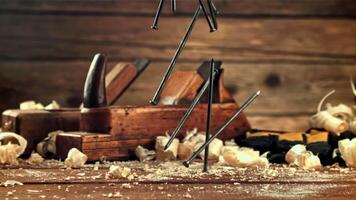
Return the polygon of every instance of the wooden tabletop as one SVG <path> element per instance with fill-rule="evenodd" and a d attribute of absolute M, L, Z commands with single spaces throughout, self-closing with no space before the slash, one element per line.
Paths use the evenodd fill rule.
<path fill-rule="evenodd" d="M 90 164 L 80 169 L 66 169 L 60 161 L 46 161 L 40 165 L 30 165 L 22 163 L 18 166 L 0 166 L 0 183 L 9 180 L 15 180 L 24 184 L 11 187 L 0 187 L 0 199 L 108 199 L 112 198 L 125 199 L 327 199 L 356 199 L 356 170 L 346 168 L 332 167 L 325 168 L 320 171 L 308 171 L 282 165 L 272 165 L 267 168 L 239 168 L 217 165 L 212 165 L 208 174 L 201 172 L 202 162 L 195 162 L 189 169 L 182 166 L 180 162 L 171 162 L 167 163 L 151 162 L 146 163 L 132 162 L 101 163 L 98 170 L 94 170 L 94 165 Z M 122 178 L 105 178 L 109 166 L 113 164 L 129 167 L 135 175 L 133 180 Z"/>

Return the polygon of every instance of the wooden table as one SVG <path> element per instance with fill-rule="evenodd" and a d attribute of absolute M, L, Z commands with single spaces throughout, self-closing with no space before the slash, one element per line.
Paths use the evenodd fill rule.
<path fill-rule="evenodd" d="M 308 171 L 280 165 L 273 165 L 266 169 L 248 168 L 237 168 L 215 165 L 210 168 L 209 175 L 201 172 L 202 162 L 194 163 L 188 170 L 178 162 L 166 163 L 151 162 L 147 163 L 131 162 L 117 162 L 118 165 L 130 167 L 133 173 L 137 174 L 133 180 L 121 178 L 106 179 L 105 176 L 111 163 L 100 164 L 99 170 L 94 170 L 94 165 L 87 165 L 81 169 L 66 169 L 59 161 L 47 161 L 43 164 L 35 166 L 22 163 L 18 167 L 6 166 L 1 166 L 0 175 L 0 181 L 15 180 L 22 182 L 24 186 L 0 187 L 0 199 L 108 199 L 112 198 L 133 199 L 327 199 L 356 199 L 356 170 L 346 168 L 332 167 L 325 168 L 320 171 Z"/>

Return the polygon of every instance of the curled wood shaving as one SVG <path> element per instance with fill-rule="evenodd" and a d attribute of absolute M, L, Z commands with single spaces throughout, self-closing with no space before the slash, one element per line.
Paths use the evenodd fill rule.
<path fill-rule="evenodd" d="M 320 169 L 322 166 L 319 157 L 315 155 L 311 152 L 306 150 L 306 149 L 305 145 L 299 144 L 295 145 L 286 153 L 285 159 L 287 163 L 298 166 L 299 168 L 306 169 Z"/>
<path fill-rule="evenodd" d="M 316 128 L 322 128 L 330 132 L 334 133 L 338 135 L 342 132 L 346 131 L 350 129 L 350 125 L 353 125 L 353 113 L 351 108 L 343 104 L 340 104 L 336 106 L 332 106 L 331 104 L 327 104 L 327 109 L 322 111 L 321 110 L 323 104 L 327 97 L 328 97 L 336 91 L 332 91 L 323 97 L 318 106 L 318 112 L 309 119 L 310 126 Z"/>
<path fill-rule="evenodd" d="M 1 132 L 0 135 L 0 164 L 16 164 L 18 163 L 17 159 L 25 150 L 27 146 L 27 140 L 25 139 L 21 136 L 15 133 L 9 132 Z"/>
<path fill-rule="evenodd" d="M 70 168 L 79 168 L 83 167 L 86 162 L 88 158 L 88 157 L 77 149 L 76 148 L 72 148 L 68 153 L 67 157 L 64 162 L 65 165 Z"/>

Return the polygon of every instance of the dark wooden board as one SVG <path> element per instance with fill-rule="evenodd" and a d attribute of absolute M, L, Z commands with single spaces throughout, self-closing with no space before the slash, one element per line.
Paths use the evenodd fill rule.
<path fill-rule="evenodd" d="M 355 16 L 356 10 L 356 3 L 351 0 L 293 0 L 289 1 L 279 0 L 215 0 L 214 2 L 223 16 L 258 16 L 262 17 L 271 16 L 297 16 L 305 17 L 309 16 L 336 17 L 346 17 Z M 56 1 L 34 0 L 29 1 L 25 0 L 4 0 L 0 6 L 0 11 L 5 12 L 30 14 L 65 15 L 129 15 L 141 15 L 143 14 L 152 16 L 158 5 L 158 1 L 148 0 L 132 0 L 128 1 L 122 0 L 103 0 L 99 1 L 85 0 L 72 0 Z M 196 5 L 196 1 L 186 0 L 180 0 L 177 4 L 178 14 L 190 15 Z M 167 2 L 163 13 L 169 13 L 169 2 Z"/>
<path fill-rule="evenodd" d="M 0 31 L 0 42 L 8 48 L 0 48 L 0 59 L 16 61 L 23 60 L 52 60 L 57 61 L 72 60 L 90 60 L 95 53 L 99 52 L 107 54 L 109 58 L 116 61 L 127 60 L 133 60 L 138 57 L 147 57 L 155 61 L 169 61 L 173 55 L 190 21 L 190 17 L 161 19 L 161 29 L 157 31 L 148 30 L 152 22 L 152 17 L 112 16 L 97 17 L 93 16 L 49 16 L 45 17 L 33 15 L 8 15 L 0 17 L 0 25 L 8 28 Z M 210 33 L 203 17 L 197 24 L 178 62 L 195 62 L 208 59 L 213 56 L 226 62 L 259 63 L 290 63 L 313 64 L 321 63 L 346 64 L 355 63 L 356 41 L 353 36 L 356 29 L 356 20 L 340 19 L 255 19 L 246 20 L 231 18 L 220 18 L 220 30 L 214 33 Z M 97 24 L 106 24 L 106 26 L 97 27 Z M 22 27 L 22 31 L 18 31 L 18 27 Z"/>

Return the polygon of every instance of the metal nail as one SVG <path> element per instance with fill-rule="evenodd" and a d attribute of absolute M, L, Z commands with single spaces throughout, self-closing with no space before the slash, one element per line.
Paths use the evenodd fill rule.
<path fill-rule="evenodd" d="M 239 108 L 237 112 L 226 121 L 215 134 L 211 137 L 196 151 L 193 154 L 190 158 L 183 162 L 183 165 L 187 167 L 189 167 L 189 166 L 193 159 L 194 159 L 203 151 L 205 147 L 211 143 L 215 138 L 219 136 L 222 132 L 235 118 L 241 114 L 243 110 L 244 110 L 260 95 L 260 91 L 259 91 L 254 94 Z"/>
<path fill-rule="evenodd" d="M 176 11 L 176 7 L 177 9 L 176 4 L 176 0 L 171 0 L 171 7 L 172 13 L 175 13 Z"/>
<path fill-rule="evenodd" d="M 218 26 L 216 18 L 216 9 L 212 1 L 213 0 L 206 0 L 208 1 L 208 5 L 211 17 L 211 19 L 215 29 L 217 30 L 218 28 Z"/>
<path fill-rule="evenodd" d="M 176 128 L 173 132 L 170 138 L 166 144 L 164 150 L 168 149 L 171 144 L 176 136 L 179 132 L 192 112 L 201 99 L 203 95 L 209 86 L 210 84 L 210 79 L 209 79 L 207 80 L 206 80 L 203 86 L 200 90 L 198 94 L 196 96 L 188 109 L 179 122 Z M 218 76 L 219 72 L 216 68 L 213 75 L 214 79 Z"/>
<path fill-rule="evenodd" d="M 210 84 L 209 84 L 208 103 L 207 117 L 206 128 L 206 137 L 205 141 L 209 141 L 208 140 L 210 136 L 210 132 L 211 116 L 211 109 L 213 97 L 213 89 L 214 83 L 213 79 L 214 65 L 214 59 L 211 59 L 210 67 L 209 80 Z M 207 172 L 208 171 L 208 167 L 209 149 L 209 145 L 206 145 L 205 149 L 204 158 L 204 163 L 203 172 Z"/>
<path fill-rule="evenodd" d="M 162 9 L 164 4 L 164 0 L 160 0 L 160 1 L 157 12 L 156 13 L 153 24 L 151 27 L 151 29 L 156 30 L 158 30 L 158 23 Z"/>
<path fill-rule="evenodd" d="M 210 29 L 210 32 L 215 32 L 216 30 L 216 29 L 208 14 L 208 13 L 202 0 L 199 0 L 200 6 L 202 9 L 204 15 L 206 19 Z"/>
<path fill-rule="evenodd" d="M 217 9 L 214 3 L 211 1 L 211 5 L 214 11 L 215 15 L 219 15 L 220 13 Z"/>
<path fill-rule="evenodd" d="M 199 6 L 198 6 L 197 10 L 196 10 L 191 22 L 191 23 L 186 32 L 176 51 L 174 56 L 171 61 L 162 79 L 158 88 L 155 93 L 153 98 L 150 101 L 151 104 L 156 105 L 158 104 L 160 97 L 162 91 L 165 86 L 168 79 L 176 63 L 176 61 L 179 56 L 189 37 L 197 20 L 199 15 L 201 11 L 201 7 Z"/>

